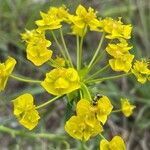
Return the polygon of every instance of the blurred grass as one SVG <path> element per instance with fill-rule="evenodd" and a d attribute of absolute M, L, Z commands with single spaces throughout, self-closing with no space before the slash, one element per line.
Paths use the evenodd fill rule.
<path fill-rule="evenodd" d="M 34 21 L 40 18 L 39 11 L 46 11 L 51 6 L 58 6 L 64 3 L 73 12 L 79 3 L 88 6 L 94 7 L 99 13 L 98 15 L 102 17 L 113 17 L 115 18 L 122 17 L 123 21 L 127 23 L 131 23 L 133 26 L 132 38 L 130 42 L 134 47 L 132 51 L 136 56 L 136 58 L 144 57 L 150 60 L 150 33 L 149 35 L 150 27 L 150 4 L 149 0 L 99 0 L 101 1 L 93 0 L 86 0 L 88 1 L 80 0 L 73 1 L 61 0 L 32 0 L 0 0 L 0 60 L 4 60 L 9 54 L 17 59 L 18 63 L 17 68 L 14 70 L 20 74 L 29 76 L 35 78 L 41 78 L 47 69 L 47 66 L 40 67 L 40 70 L 25 59 L 25 47 L 20 38 L 20 33 L 24 32 L 24 28 L 30 29 L 35 28 Z M 137 107 L 133 117 L 127 119 L 122 117 L 119 113 L 117 116 L 111 116 L 108 125 L 114 133 L 122 133 L 127 142 L 128 150 L 148 150 L 150 147 L 148 140 L 150 139 L 150 111 L 149 113 L 150 105 L 150 84 L 141 85 L 132 77 L 128 79 L 125 78 L 117 80 L 106 82 L 103 84 L 99 85 L 98 89 L 92 88 L 93 95 L 97 93 L 107 94 L 112 99 L 115 106 L 119 108 L 119 97 L 128 97 Z M 29 92 L 35 95 L 39 104 L 43 99 L 47 99 L 49 95 L 43 94 L 43 89 L 34 85 L 19 83 L 10 79 L 10 80 L 5 92 L 0 92 L 0 124 L 10 127 L 23 130 L 16 122 L 15 118 L 12 115 L 12 107 L 10 101 L 22 93 Z M 0 149 L 19 150 L 26 150 L 30 149 L 37 150 L 57 150 L 66 149 L 66 142 L 58 141 L 49 141 L 45 139 L 34 139 L 32 142 L 30 139 L 18 136 L 14 137 L 1 132 L 0 133 Z M 62 102 L 58 102 L 48 108 L 50 109 L 45 109 L 41 112 L 43 116 L 39 126 L 33 131 L 52 133 L 64 133 L 63 128 L 64 120 L 65 120 L 64 116 L 66 104 L 62 104 Z M 93 33 L 86 40 L 84 43 L 84 48 L 87 49 L 86 60 L 91 55 L 90 50 L 96 47 L 97 42 L 92 41 L 98 41 L 98 35 Z M 87 143 L 90 149 L 95 150 L 99 142 L 99 136 L 95 141 L 93 140 Z M 80 144 L 71 138 L 67 141 L 74 147 Z M 67 35 L 68 43 L 71 49 L 70 37 Z"/>

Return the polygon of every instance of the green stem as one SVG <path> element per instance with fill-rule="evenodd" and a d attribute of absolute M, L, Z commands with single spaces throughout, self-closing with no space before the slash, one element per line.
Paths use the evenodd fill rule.
<path fill-rule="evenodd" d="M 98 61 L 102 58 L 105 53 L 105 50 L 103 50 L 95 60 L 92 64 L 88 70 L 88 72 L 95 66 Z"/>
<path fill-rule="evenodd" d="M 83 29 L 83 34 L 80 41 L 79 48 L 79 54 L 78 58 L 79 56 L 78 60 L 79 58 L 78 66 L 78 70 L 82 69 L 81 68 L 82 57 L 83 43 L 85 31 L 87 30 L 87 26 L 86 25 Z"/>
<path fill-rule="evenodd" d="M 64 49 L 67 55 L 69 62 L 71 66 L 72 68 L 73 66 L 72 60 L 67 47 L 66 44 L 66 42 L 65 42 L 62 29 L 60 27 L 60 34 L 62 42 L 63 43 Z"/>
<path fill-rule="evenodd" d="M 113 110 L 112 113 L 115 113 L 123 111 L 121 110 L 123 109 L 119 109 L 117 110 Z"/>
<path fill-rule="evenodd" d="M 48 62 L 49 65 L 51 66 L 60 68 L 62 66 L 58 65 L 60 64 L 55 61 L 56 60 L 50 59 Z"/>
<path fill-rule="evenodd" d="M 79 150 L 88 150 L 88 146 L 87 148 L 86 143 L 83 139 L 83 141 L 81 141 Z"/>
<path fill-rule="evenodd" d="M 91 61 L 90 62 L 88 66 L 88 68 L 90 68 L 95 60 L 101 48 L 103 41 L 104 41 L 105 33 L 103 33 L 98 45 L 97 49 L 95 51 L 94 56 L 93 56 Z"/>
<path fill-rule="evenodd" d="M 81 83 L 81 90 L 82 88 L 84 98 L 87 98 L 90 102 L 92 100 L 91 95 L 87 86 L 83 83 Z"/>
<path fill-rule="evenodd" d="M 40 108 L 44 107 L 53 102 L 59 98 L 63 96 L 61 95 L 62 96 L 57 96 L 53 98 L 42 104 L 36 107 L 36 109 L 40 109 Z"/>
<path fill-rule="evenodd" d="M 36 83 L 41 83 L 43 81 L 37 80 L 29 79 L 25 77 L 21 76 L 20 78 L 18 75 L 11 74 L 10 77 L 12 77 L 12 78 L 23 82 Z"/>
<path fill-rule="evenodd" d="M 101 82 L 107 80 L 119 78 L 125 76 L 131 75 L 133 73 L 130 72 L 128 73 L 127 73 L 119 75 L 114 76 L 106 77 L 103 78 L 90 80 L 85 82 L 86 83 L 96 83 Z"/>
<path fill-rule="evenodd" d="M 76 37 L 77 45 L 77 57 L 76 55 L 77 59 L 77 69 L 78 71 L 80 67 L 79 63 L 80 64 L 79 56 L 80 52 L 79 41 L 79 36 Z"/>
<path fill-rule="evenodd" d="M 87 78 L 86 80 L 88 80 L 95 77 L 96 76 L 105 70 L 109 67 L 109 64 L 108 64 L 101 69 L 96 72 Z"/>
<path fill-rule="evenodd" d="M 106 140 L 106 138 L 101 134 L 99 134 L 102 139 Z"/>
<path fill-rule="evenodd" d="M 63 50 L 56 37 L 54 32 L 52 30 L 51 32 L 53 37 L 56 44 L 60 51 L 66 62 L 68 62 L 67 58 Z"/>
<path fill-rule="evenodd" d="M 30 138 L 36 139 L 39 138 L 43 138 L 51 140 L 64 140 L 65 138 L 65 136 L 58 135 L 54 134 L 40 133 L 24 132 L 26 131 L 22 132 L 24 131 L 20 131 L 6 127 L 1 125 L 0 128 L 0 132 L 6 133 L 12 135 L 12 137 L 14 137 L 18 135 L 19 136 Z"/>

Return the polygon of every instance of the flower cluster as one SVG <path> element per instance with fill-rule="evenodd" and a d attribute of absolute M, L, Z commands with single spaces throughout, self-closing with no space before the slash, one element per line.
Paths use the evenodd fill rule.
<path fill-rule="evenodd" d="M 54 7 L 50 7 L 50 8 L 47 13 L 40 12 L 40 14 L 42 18 L 41 20 L 37 20 L 36 23 L 36 24 L 38 27 L 38 31 L 52 30 L 55 29 L 61 28 L 62 25 L 61 24 L 63 21 L 68 22 L 70 21 L 68 19 L 69 15 L 68 11 L 65 6 L 63 6 L 58 8 Z"/>
<path fill-rule="evenodd" d="M 32 130 L 38 123 L 38 119 L 39 121 L 40 117 L 37 110 L 36 109 L 35 105 L 33 103 L 33 98 L 31 94 L 25 93 L 27 94 L 24 94 L 20 96 L 13 100 L 14 108 L 14 114 L 17 118 L 18 119 L 20 124 L 22 124 L 22 125 L 30 130 Z"/>
<path fill-rule="evenodd" d="M 20 124 L 30 130 L 37 126 L 40 117 L 37 109 L 41 108 L 49 104 L 62 97 L 66 99 L 68 103 L 74 99 L 78 100 L 76 107 L 76 115 L 72 116 L 65 124 L 65 129 L 68 134 L 74 138 L 82 141 L 86 141 L 102 132 L 109 115 L 113 112 L 122 112 L 127 117 L 131 116 L 135 107 L 135 106 L 131 104 L 128 99 L 124 98 L 121 99 L 121 108 L 117 110 L 113 110 L 113 105 L 107 96 L 99 96 L 95 99 L 91 98 L 96 94 L 91 89 L 91 85 L 95 85 L 97 89 L 98 87 L 96 83 L 100 83 L 106 80 L 115 79 L 123 76 L 134 75 L 140 83 L 145 83 L 146 81 L 150 81 L 150 71 L 147 60 L 143 59 L 140 61 L 136 60 L 133 64 L 134 59 L 134 55 L 129 52 L 133 48 L 128 43 L 128 41 L 131 37 L 132 26 L 129 24 L 124 24 L 120 18 L 116 20 L 111 18 L 98 18 L 97 13 L 94 9 L 90 7 L 87 9 L 80 4 L 77 8 L 75 14 L 70 13 L 68 9 L 64 5 L 60 7 L 50 7 L 47 12 L 40 12 L 41 18 L 35 22 L 37 28 L 30 30 L 26 30 L 26 33 L 21 34 L 22 40 L 26 42 L 26 49 L 27 59 L 31 61 L 35 66 L 40 66 L 45 64 L 50 67 L 49 71 L 43 75 L 46 78 L 39 80 L 32 79 L 11 75 L 16 63 L 15 59 L 9 57 L 6 62 L 0 64 L 0 91 L 4 89 L 9 76 L 20 81 L 36 83 L 43 87 L 46 91 L 54 97 L 51 99 L 37 106 L 34 105 L 33 95 L 27 93 L 20 96 L 13 100 L 14 108 L 14 113 Z M 82 53 L 83 43 L 86 33 L 89 31 L 96 32 L 101 35 L 98 46 L 89 62 L 84 62 Z M 125 146 L 124 142 L 120 136 L 116 136 L 109 142 L 108 140 L 104 139 L 100 141 L 100 150 L 125 150 Z M 71 28 L 65 31 L 70 35 L 76 36 L 77 44 L 76 55 L 75 59 L 72 59 L 63 34 L 63 27 L 66 25 Z M 92 75 L 92 70 L 94 67 L 100 60 L 105 53 L 110 55 L 111 58 L 106 62 L 106 66 L 102 68 L 95 67 L 97 69 Z M 52 43 L 51 40 L 47 39 L 47 35 L 46 31 L 50 31 L 57 47 L 60 51 L 59 56 L 54 56 L 55 50 L 51 51 L 50 47 Z M 126 72 L 123 74 L 105 77 L 101 77 L 98 75 L 109 67 L 111 67 L 111 71 L 120 72 Z M 100 51 L 104 40 L 108 44 L 104 50 Z M 60 36 L 61 42 L 55 34 L 55 29 Z"/>
<path fill-rule="evenodd" d="M 105 139 L 101 140 L 100 145 L 100 150 L 126 150 L 124 141 L 123 140 L 120 136 L 117 136 L 113 137 L 113 138 L 110 142 Z"/>
<path fill-rule="evenodd" d="M 134 55 L 130 54 L 129 51 L 132 47 L 132 46 L 129 47 L 127 43 L 125 41 L 115 44 L 108 44 L 107 48 L 106 46 L 106 50 L 112 57 L 113 55 L 113 59 L 111 59 L 110 58 L 109 63 L 112 69 L 116 71 L 120 71 L 129 72 L 129 70 L 130 70 L 132 66 L 132 62 L 134 57 Z"/>
<path fill-rule="evenodd" d="M 66 122 L 65 129 L 67 133 L 76 139 L 83 140 L 87 141 L 91 137 L 95 136 L 103 131 L 103 129 L 100 123 L 95 116 L 95 114 L 96 108 L 93 107 L 88 100 L 84 99 L 81 99 L 77 104 L 76 110 L 77 114 L 77 116 L 73 116 Z"/>
<path fill-rule="evenodd" d="M 140 61 L 137 60 L 134 64 L 132 71 L 132 73 L 136 76 L 138 81 L 143 84 L 148 80 L 150 81 L 150 69 L 148 67 L 149 64 L 148 63 L 145 59 L 143 59 Z"/>
<path fill-rule="evenodd" d="M 44 31 L 43 33 L 39 33 L 37 30 L 33 30 L 31 31 L 27 30 L 25 34 L 24 32 L 22 35 L 22 38 L 25 42 L 26 40 L 27 46 L 27 50 L 26 48 L 27 55 L 27 59 L 28 59 L 32 62 L 37 66 L 39 66 L 46 62 L 46 61 L 50 60 L 50 59 L 52 55 L 52 51 L 47 48 L 51 45 L 51 42 L 45 38 Z"/>
<path fill-rule="evenodd" d="M 110 101 L 107 96 L 103 96 L 97 100 L 96 104 L 92 103 L 86 99 L 82 99 L 77 103 L 76 110 L 76 116 L 73 116 L 66 122 L 65 129 L 68 134 L 74 138 L 79 140 L 86 141 L 90 139 L 88 138 L 95 136 L 103 131 L 103 129 L 102 125 L 104 125 L 106 122 L 108 117 L 112 111 L 113 107 Z M 125 149 L 125 146 L 123 140 L 118 136 L 117 136 L 113 138 L 113 139 L 110 143 L 106 140 L 102 140 L 100 143 L 101 150 L 105 150 L 107 146 L 108 147 L 113 150 L 115 150 L 115 149 L 117 145 L 116 143 L 118 143 L 118 147 L 119 146 Z M 128 100 L 129 99 L 121 99 L 121 110 L 126 117 L 129 117 L 133 112 L 133 108 L 134 110 L 135 106 L 130 104 Z M 122 149 L 117 149 L 120 150 L 124 150 Z"/>
<path fill-rule="evenodd" d="M 121 99 L 121 109 L 123 113 L 126 117 L 129 117 L 131 114 L 132 116 L 133 110 L 135 107 L 134 105 L 131 105 L 129 101 L 127 100 L 129 99 Z"/>
<path fill-rule="evenodd" d="M 63 95 L 71 92 L 75 90 L 80 88 L 80 83 L 78 74 L 76 70 L 72 68 L 57 68 L 52 70 L 46 74 L 46 78 L 45 79 L 41 84 L 45 89 L 47 91 L 51 94 L 56 95 Z"/>
<path fill-rule="evenodd" d="M 100 25 L 98 25 L 102 28 L 100 30 L 101 32 L 105 32 L 107 34 L 106 37 L 106 38 L 111 39 L 130 39 L 131 37 L 132 26 L 130 24 L 126 25 L 125 26 L 121 20 L 121 18 L 118 19 L 120 20 L 115 20 L 111 18 L 104 18 L 106 19 L 101 19 L 100 21 Z"/>
<path fill-rule="evenodd" d="M 0 92 L 2 89 L 3 91 L 5 87 L 8 79 L 12 72 L 15 66 L 16 62 L 16 60 L 14 58 L 10 57 L 5 61 L 7 62 L 3 63 L 0 63 Z"/>

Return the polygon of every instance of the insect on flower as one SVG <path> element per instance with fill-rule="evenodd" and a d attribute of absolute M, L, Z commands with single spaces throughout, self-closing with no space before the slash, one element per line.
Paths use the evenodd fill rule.
<path fill-rule="evenodd" d="M 99 94 L 95 94 L 97 95 L 93 98 L 92 103 L 94 106 L 97 105 L 97 101 L 101 98 L 102 98 L 102 95 L 98 93 Z"/>

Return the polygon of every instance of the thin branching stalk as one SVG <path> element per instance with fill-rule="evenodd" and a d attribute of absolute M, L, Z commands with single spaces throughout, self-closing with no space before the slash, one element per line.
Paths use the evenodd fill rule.
<path fill-rule="evenodd" d="M 43 81 L 31 79 L 21 76 L 19 76 L 15 74 L 12 74 L 9 76 L 16 80 L 22 81 L 22 82 L 35 83 L 41 83 Z"/>
<path fill-rule="evenodd" d="M 97 49 L 96 49 L 94 54 L 88 66 L 88 68 L 90 68 L 95 60 L 101 48 L 103 41 L 104 41 L 105 33 L 103 33 L 99 42 Z"/>
<path fill-rule="evenodd" d="M 56 42 L 56 44 L 60 51 L 66 62 L 68 62 L 66 54 L 65 54 L 63 49 L 61 45 L 59 43 L 56 37 L 54 32 L 52 30 L 51 32 L 53 37 L 55 42 Z"/>
<path fill-rule="evenodd" d="M 128 73 L 127 73 L 119 75 L 106 77 L 102 78 L 96 79 L 85 81 L 83 82 L 86 83 L 97 83 L 107 80 L 115 79 L 125 76 L 131 75 L 133 73 L 130 72 Z"/>
<path fill-rule="evenodd" d="M 95 77 L 99 74 L 106 70 L 107 68 L 108 70 L 109 64 L 108 64 L 101 69 L 97 71 L 86 79 L 87 80 L 88 80 Z"/>
<path fill-rule="evenodd" d="M 66 42 L 65 42 L 62 29 L 60 29 L 60 34 L 61 38 L 64 48 L 65 51 L 68 59 L 71 66 L 72 67 L 74 67 L 72 61 L 72 60 L 67 47 L 66 44 Z"/>
<path fill-rule="evenodd" d="M 48 105 L 53 102 L 57 100 L 61 97 L 63 96 L 61 95 L 62 96 L 57 96 L 51 99 L 40 105 L 35 108 L 38 109 L 39 109 Z"/>
<path fill-rule="evenodd" d="M 33 139 L 44 138 L 50 140 L 64 140 L 66 137 L 62 135 L 51 134 L 49 133 L 50 134 L 44 133 L 37 133 L 21 131 L 9 128 L 1 125 L 0 128 L 0 132 L 6 133 L 12 135 L 12 137 L 16 138 L 14 137 L 19 136 L 20 136 Z"/>

